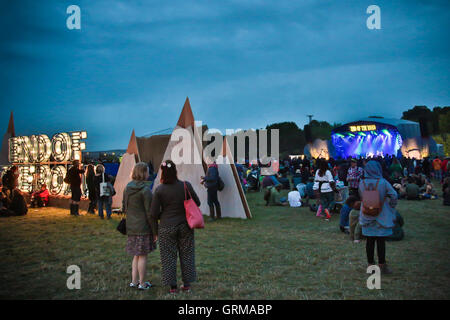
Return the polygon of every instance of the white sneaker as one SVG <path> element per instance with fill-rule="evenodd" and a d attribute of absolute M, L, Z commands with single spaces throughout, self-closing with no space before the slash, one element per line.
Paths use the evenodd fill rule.
<path fill-rule="evenodd" d="M 147 281 L 143 284 L 145 285 L 140 285 L 139 283 L 138 288 L 140 290 L 147 290 L 151 288 L 152 286 L 152 284 L 148 281 Z"/>
<path fill-rule="evenodd" d="M 132 281 L 129 285 L 130 288 L 137 288 L 139 285 L 139 280 L 138 283 L 134 284 Z"/>

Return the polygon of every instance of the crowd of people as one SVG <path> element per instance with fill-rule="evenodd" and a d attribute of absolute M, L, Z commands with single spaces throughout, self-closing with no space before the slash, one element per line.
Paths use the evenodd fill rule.
<path fill-rule="evenodd" d="M 386 240 L 401 240 L 404 236 L 402 215 L 395 209 L 398 199 L 417 200 L 439 198 L 431 179 L 442 185 L 444 205 L 449 205 L 449 160 L 441 158 L 416 160 L 388 156 L 384 157 L 337 160 L 297 158 L 280 161 L 275 174 L 262 175 L 262 164 L 237 164 L 236 167 L 244 192 L 264 190 L 264 199 L 267 206 L 289 206 L 295 208 L 307 206 L 325 221 L 329 221 L 334 213 L 339 213 L 339 227 L 355 244 L 365 239 L 368 265 L 375 265 L 375 246 L 381 273 L 392 273 L 386 262 Z M 200 207 L 200 200 L 189 181 L 178 180 L 176 165 L 171 160 L 162 161 L 160 184 L 151 192 L 156 175 L 147 163 L 140 162 L 133 167 L 132 180 L 124 189 L 122 209 L 126 216 L 126 252 L 132 256 L 132 269 L 130 287 L 146 290 L 153 286 L 146 278 L 147 255 L 156 249 L 158 243 L 160 248 L 161 276 L 163 285 L 168 286 L 170 294 L 178 292 L 177 277 L 177 261 L 179 256 L 183 286 L 179 289 L 188 292 L 196 278 L 194 230 L 187 223 L 184 201 L 191 198 Z M 82 193 L 81 180 L 84 174 L 90 202 L 88 212 L 93 213 L 98 210 L 99 217 L 103 219 L 105 209 L 106 217 L 110 220 L 112 198 L 115 193 L 112 178 L 105 174 L 105 168 L 101 164 L 82 167 L 79 161 L 75 160 L 65 179 L 72 191 L 70 210 L 72 215 L 79 215 L 78 208 Z M 205 176 L 199 177 L 206 188 L 211 220 L 221 219 L 221 206 L 218 200 L 218 194 L 223 183 L 220 178 L 217 163 L 209 161 Z M 26 203 L 17 188 L 18 174 L 17 167 L 13 166 L 2 177 L 1 210 L 16 210 L 20 197 L 26 214 Z M 48 191 L 43 184 L 41 189 L 32 194 L 32 203 L 37 206 L 48 206 Z M 282 189 L 289 189 L 287 197 L 282 196 Z"/>

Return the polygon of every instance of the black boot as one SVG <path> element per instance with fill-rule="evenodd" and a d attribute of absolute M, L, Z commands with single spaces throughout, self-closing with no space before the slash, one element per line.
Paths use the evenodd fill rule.
<path fill-rule="evenodd" d="M 209 209 L 210 207 L 210 219 L 214 221 L 215 219 L 215 215 L 214 206 L 210 206 Z"/>
<path fill-rule="evenodd" d="M 79 216 L 79 211 L 78 213 L 79 207 L 79 205 L 77 204 L 72 205 L 74 206 L 74 210 L 73 208 L 74 214 L 75 216 Z"/>
<path fill-rule="evenodd" d="M 73 215 L 74 213 L 74 205 L 72 204 L 70 204 L 70 215 Z"/>
<path fill-rule="evenodd" d="M 95 214 L 95 204 L 91 202 L 89 204 L 88 213 L 93 214 Z"/>
<path fill-rule="evenodd" d="M 221 219 L 221 208 L 222 207 L 218 206 L 216 208 L 217 215 L 217 219 Z"/>

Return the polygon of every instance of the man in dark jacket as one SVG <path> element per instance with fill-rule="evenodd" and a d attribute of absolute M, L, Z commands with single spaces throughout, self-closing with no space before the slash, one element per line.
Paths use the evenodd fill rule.
<path fill-rule="evenodd" d="M 81 175 L 85 172 L 80 168 L 80 164 L 79 160 L 73 160 L 73 166 L 68 170 L 67 175 L 69 182 L 71 190 L 71 195 L 70 214 L 77 216 L 79 215 L 79 203 L 81 199 Z"/>
<path fill-rule="evenodd" d="M 210 209 L 210 216 L 213 221 L 216 217 L 214 207 L 215 207 L 218 219 L 221 219 L 221 207 L 218 198 L 218 193 L 217 195 L 219 183 L 219 173 L 217 164 L 214 162 L 209 165 L 205 177 L 201 177 L 204 184 L 207 189 L 207 193 L 208 205 Z"/>

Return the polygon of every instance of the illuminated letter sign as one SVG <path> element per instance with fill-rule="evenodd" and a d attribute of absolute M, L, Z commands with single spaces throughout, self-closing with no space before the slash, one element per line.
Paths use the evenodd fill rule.
<path fill-rule="evenodd" d="M 63 180 L 66 174 L 69 165 L 72 160 L 81 160 L 81 155 L 86 146 L 82 140 L 87 139 L 87 133 L 84 131 L 78 131 L 67 133 L 56 133 L 50 141 L 48 136 L 43 134 L 39 135 L 13 137 L 9 139 L 9 161 L 19 167 L 19 189 L 26 192 L 31 192 L 45 183 L 52 194 L 63 194 L 67 193 L 68 186 L 64 184 Z"/>
<path fill-rule="evenodd" d="M 355 126 L 350 126 L 349 128 L 351 132 L 368 131 L 373 131 L 377 130 L 376 125 L 353 125 Z"/>

